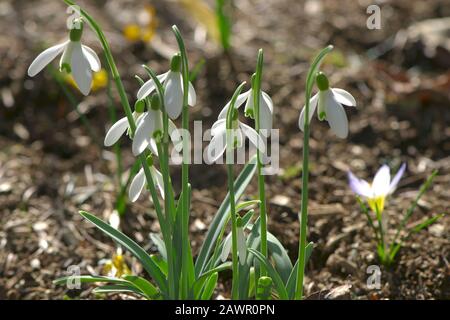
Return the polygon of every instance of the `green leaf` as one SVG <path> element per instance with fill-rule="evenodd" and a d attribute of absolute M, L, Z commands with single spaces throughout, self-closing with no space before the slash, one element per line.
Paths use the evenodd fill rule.
<path fill-rule="evenodd" d="M 214 272 L 208 279 L 206 282 L 203 292 L 201 296 L 201 300 L 210 300 L 214 292 L 214 290 L 216 287 L 218 279 L 218 272 Z"/>
<path fill-rule="evenodd" d="M 272 279 L 274 281 L 275 287 L 281 300 L 287 300 L 289 299 L 288 294 L 284 285 L 283 281 L 280 276 L 267 259 L 267 258 L 263 256 L 260 252 L 251 248 L 248 248 L 248 251 L 255 256 L 266 269 L 269 275 Z"/>
<path fill-rule="evenodd" d="M 167 261 L 162 258 L 159 254 L 153 254 L 152 253 L 151 258 L 161 271 L 166 277 L 168 274 L 168 266 Z"/>
<path fill-rule="evenodd" d="M 206 272 L 199 277 L 198 278 L 194 283 L 191 290 L 193 293 L 194 299 L 199 299 L 201 293 L 206 281 L 212 274 L 216 272 L 218 273 L 222 271 L 231 269 L 232 265 L 232 263 L 230 262 L 226 262 Z"/>
<path fill-rule="evenodd" d="M 82 275 L 80 276 L 67 276 L 56 279 L 53 282 L 53 284 L 58 285 L 63 285 L 67 284 L 68 281 L 79 280 L 81 284 L 82 283 L 93 283 L 100 282 L 109 283 L 122 284 L 124 285 L 129 284 L 125 280 L 118 278 L 113 277 L 99 276 Z"/>
<path fill-rule="evenodd" d="M 432 217 L 426 220 L 413 228 L 409 231 L 409 234 L 418 232 L 425 228 L 434 223 L 445 215 L 446 214 L 439 214 L 439 215 Z"/>
<path fill-rule="evenodd" d="M 80 215 L 81 215 L 92 223 L 103 232 L 109 236 L 118 243 L 128 250 L 142 263 L 144 268 L 155 281 L 163 294 L 167 293 L 167 283 L 164 275 L 159 268 L 154 262 L 146 251 L 136 243 L 128 237 L 116 229 L 112 227 L 108 224 L 104 222 L 100 219 L 89 213 L 84 211 L 80 211 Z"/>
<path fill-rule="evenodd" d="M 145 279 L 138 276 L 130 275 L 124 275 L 123 278 L 131 283 L 142 292 L 143 292 L 148 299 L 154 300 L 159 299 L 161 298 L 161 294 L 157 288 L 155 286 Z"/>
<path fill-rule="evenodd" d="M 207 233 L 195 264 L 195 273 L 197 276 L 203 273 L 207 265 L 209 258 L 214 250 L 215 244 L 225 223 L 227 222 L 230 209 L 229 195 L 228 193 L 220 207 L 213 220 Z M 256 170 L 256 156 L 254 156 L 244 168 L 236 180 L 234 185 L 235 193 L 235 201 L 237 202 L 250 182 Z"/>
<path fill-rule="evenodd" d="M 163 259 L 167 261 L 167 253 L 164 241 L 161 238 L 158 234 L 154 233 L 150 233 L 150 237 L 153 242 L 156 246 Z"/>
<path fill-rule="evenodd" d="M 287 292 L 288 290 L 289 299 L 293 299 L 295 295 L 296 284 L 298 267 L 298 258 L 292 270 L 287 282 L 286 286 Z M 306 265 L 312 253 L 313 246 L 313 242 L 311 242 L 306 245 L 305 264 Z"/>
<path fill-rule="evenodd" d="M 275 267 L 278 272 L 283 280 L 284 283 L 287 283 L 288 280 L 293 268 L 292 263 L 288 255 L 286 250 L 278 239 L 272 234 L 269 231 L 267 235 L 269 255 L 273 260 Z"/>
<path fill-rule="evenodd" d="M 145 294 L 136 288 L 130 285 L 105 285 L 93 289 L 93 292 L 97 294 L 118 294 L 123 293 L 134 294 L 147 298 Z"/>

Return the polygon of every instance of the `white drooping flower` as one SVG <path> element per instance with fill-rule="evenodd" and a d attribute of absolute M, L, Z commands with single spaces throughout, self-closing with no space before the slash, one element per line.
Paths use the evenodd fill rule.
<path fill-rule="evenodd" d="M 41 71 L 60 54 L 62 53 L 60 61 L 60 71 L 65 70 L 73 75 L 74 80 L 82 94 L 86 96 L 90 93 L 92 82 L 92 72 L 98 72 L 101 68 L 100 60 L 95 52 L 90 48 L 81 44 L 81 38 L 83 29 L 83 25 L 80 20 L 78 29 L 73 28 L 70 32 L 69 40 L 63 43 L 54 46 L 47 49 L 37 56 L 28 69 L 28 76 L 33 77 Z"/>
<path fill-rule="evenodd" d="M 171 70 L 156 77 L 164 86 L 164 103 L 165 109 L 169 117 L 174 120 L 178 118 L 182 112 L 183 104 L 183 79 L 181 71 L 181 58 L 179 55 L 175 55 L 172 59 L 171 66 Z M 150 79 L 142 85 L 137 94 L 137 98 L 140 100 L 144 99 L 150 95 L 156 88 L 154 81 Z M 196 92 L 191 82 L 189 82 L 188 97 L 188 105 L 193 107 L 196 103 Z"/>
<path fill-rule="evenodd" d="M 144 168 L 141 168 L 130 183 L 129 192 L 129 198 L 133 203 L 138 199 L 143 189 L 147 182 L 146 179 Z M 162 198 L 164 198 L 164 184 L 162 175 L 154 166 L 152 156 L 147 159 L 149 169 L 156 187 L 158 188 L 161 194 Z"/>
<path fill-rule="evenodd" d="M 390 170 L 387 165 L 383 165 L 376 173 L 372 182 L 370 183 L 362 179 L 357 178 L 350 170 L 348 173 L 349 184 L 352 191 L 366 199 L 371 209 L 375 212 L 381 213 L 384 210 L 385 200 L 388 196 L 394 192 L 398 184 L 406 169 L 406 165 L 404 162 L 391 181 Z"/>
<path fill-rule="evenodd" d="M 236 118 L 233 122 L 233 128 L 228 131 L 226 124 L 226 119 L 218 119 L 213 125 L 211 131 L 212 138 L 207 148 L 207 152 L 206 156 L 209 162 L 213 163 L 219 159 L 224 153 L 227 148 L 228 142 L 227 136 L 232 138 L 233 145 L 228 146 L 232 148 L 242 148 L 245 137 L 249 139 L 250 143 L 254 145 L 261 153 L 265 153 L 265 145 L 263 140 L 255 130 L 249 126 L 241 122 Z"/>
<path fill-rule="evenodd" d="M 334 88 L 330 88 L 327 77 L 322 73 L 318 73 L 316 80 L 319 90 L 320 91 L 310 99 L 309 110 L 309 123 L 317 107 L 317 114 L 320 121 L 325 120 L 329 123 L 331 130 L 340 138 L 346 138 L 348 135 L 348 120 L 344 109 L 342 105 L 351 106 L 356 106 L 356 101 L 350 93 L 342 89 Z M 299 127 L 303 132 L 305 123 L 305 107 L 304 105 L 299 118 Z"/>
<path fill-rule="evenodd" d="M 260 129 L 269 136 L 272 128 L 273 116 L 273 102 L 269 95 L 265 92 L 261 90 L 260 93 Z M 255 114 L 254 107 L 253 93 L 253 89 L 251 89 L 239 95 L 236 100 L 235 107 L 237 110 L 245 101 L 245 115 L 254 118 Z M 230 105 L 230 101 L 222 110 L 219 115 L 218 119 L 225 119 L 227 114 L 228 109 Z"/>
<path fill-rule="evenodd" d="M 244 228 L 242 226 L 238 226 L 236 230 L 237 230 L 237 248 L 239 260 L 240 264 L 243 265 L 245 264 L 247 256 L 247 252 L 246 237 L 244 232 Z M 232 247 L 232 233 L 228 234 L 224 241 L 221 254 L 221 258 L 222 262 L 226 261 L 231 251 Z"/>
<path fill-rule="evenodd" d="M 107 147 L 114 145 L 120 138 L 125 133 L 129 134 L 130 128 L 129 123 L 127 117 L 123 117 L 111 126 L 106 135 L 104 141 L 104 145 Z M 137 126 L 139 126 L 145 115 L 144 108 L 145 110 L 145 104 L 144 100 L 138 100 L 135 105 L 135 110 L 132 115 Z M 150 149 L 153 154 L 158 155 L 157 149 L 156 142 L 152 137 L 149 142 L 146 146 Z"/>

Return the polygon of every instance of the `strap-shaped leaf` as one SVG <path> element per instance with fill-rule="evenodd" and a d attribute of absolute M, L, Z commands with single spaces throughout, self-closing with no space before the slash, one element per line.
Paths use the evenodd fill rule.
<path fill-rule="evenodd" d="M 161 298 L 161 294 L 157 288 L 155 286 L 145 279 L 141 277 L 133 275 L 126 275 L 122 277 L 131 283 L 137 288 L 145 294 L 148 299 L 155 300 Z"/>
<path fill-rule="evenodd" d="M 163 259 L 167 261 L 167 253 L 165 244 L 161 237 L 158 234 L 154 233 L 150 233 L 150 237 L 153 242 L 156 246 Z"/>
<path fill-rule="evenodd" d="M 298 258 L 292 270 L 287 282 L 286 286 L 287 292 L 288 290 L 289 299 L 293 299 L 295 294 L 296 284 L 297 275 L 298 263 Z M 313 242 L 311 242 L 306 245 L 305 264 L 306 265 L 311 255 L 313 247 Z"/>
<path fill-rule="evenodd" d="M 268 260 L 259 252 L 258 251 L 251 248 L 248 248 L 249 253 L 253 254 L 260 262 L 263 266 L 264 265 L 269 275 L 272 279 L 274 281 L 275 287 L 281 300 L 288 300 L 289 297 L 283 282 L 280 276 L 277 271 L 276 271 Z"/>
<path fill-rule="evenodd" d="M 155 281 L 163 294 L 167 293 L 167 283 L 163 274 L 147 252 L 135 242 L 125 235 L 119 231 L 95 216 L 89 213 L 84 211 L 80 211 L 81 215 L 92 223 L 103 232 L 109 236 L 118 243 L 128 250 L 142 263 L 144 268 Z"/>
<path fill-rule="evenodd" d="M 218 273 L 222 271 L 231 269 L 232 265 L 232 263 L 230 262 L 226 262 L 208 271 L 203 274 L 195 281 L 193 286 L 192 289 L 193 295 L 195 299 L 199 299 L 200 296 L 203 288 L 207 280 L 212 274 L 216 272 Z"/>
<path fill-rule="evenodd" d="M 126 281 L 122 279 L 113 277 L 99 276 L 82 275 L 80 276 L 67 276 L 56 279 L 52 282 L 56 285 L 65 285 L 69 281 L 77 280 L 81 283 L 94 283 L 99 282 L 108 283 L 123 284 L 127 284 L 127 281 Z"/>
<path fill-rule="evenodd" d="M 209 258 L 214 250 L 216 241 L 220 234 L 223 226 L 226 222 L 228 218 L 227 214 L 230 210 L 230 206 L 229 193 L 227 195 L 222 203 L 215 216 L 206 235 L 204 242 L 200 250 L 195 266 L 195 273 L 197 277 L 205 271 Z M 235 197 L 235 201 L 237 202 L 250 182 L 256 170 L 256 155 L 246 165 L 234 183 Z"/>
<path fill-rule="evenodd" d="M 216 288 L 218 277 L 218 272 L 214 272 L 208 279 L 204 287 L 203 292 L 201 296 L 201 300 L 210 300 L 214 292 L 215 287 Z"/>
<path fill-rule="evenodd" d="M 286 284 L 291 273 L 293 268 L 292 263 L 288 255 L 286 250 L 281 243 L 274 235 L 269 232 L 267 235 L 269 255 L 273 260 L 276 269 L 282 278 L 284 283 Z"/>
<path fill-rule="evenodd" d="M 129 285 L 124 285 L 120 284 L 122 285 L 106 285 L 95 288 L 94 288 L 93 292 L 99 294 L 119 294 L 121 293 L 134 294 L 147 298 L 145 294 L 143 292 L 136 288 L 128 284 Z"/>

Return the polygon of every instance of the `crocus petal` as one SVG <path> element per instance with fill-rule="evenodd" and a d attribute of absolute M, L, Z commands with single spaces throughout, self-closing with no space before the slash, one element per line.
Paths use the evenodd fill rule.
<path fill-rule="evenodd" d="M 377 172 L 373 180 L 372 187 L 374 194 L 374 196 L 378 197 L 379 196 L 384 196 L 388 194 L 390 186 L 390 170 L 388 166 L 387 165 L 383 165 Z"/>
<path fill-rule="evenodd" d="M 228 234 L 224 241 L 221 253 L 221 261 L 224 262 L 226 261 L 231 251 L 232 243 L 232 233 Z"/>
<path fill-rule="evenodd" d="M 254 129 L 249 126 L 245 124 L 240 122 L 239 125 L 245 136 L 247 136 L 250 141 L 254 146 L 258 148 L 261 153 L 265 153 L 265 144 L 263 140 L 260 136 Z"/>
<path fill-rule="evenodd" d="M 147 112 L 143 118 L 140 122 L 138 127 L 136 129 L 135 135 L 133 139 L 132 150 L 133 154 L 136 156 L 142 153 L 146 149 L 149 144 L 152 137 L 152 134 L 154 130 L 154 122 L 152 118 L 150 113 Z"/>
<path fill-rule="evenodd" d="M 403 163 L 398 171 L 390 183 L 389 188 L 388 194 L 390 194 L 395 191 L 396 187 L 397 187 L 398 183 L 403 175 L 405 171 L 406 167 L 406 163 Z"/>
<path fill-rule="evenodd" d="M 264 92 L 262 92 L 260 102 L 261 100 L 260 109 L 260 129 L 265 130 L 267 130 L 267 136 L 270 136 L 270 130 L 272 129 L 273 113 L 273 102 L 271 98 Z"/>
<path fill-rule="evenodd" d="M 251 93 L 251 89 L 241 94 L 236 98 L 235 107 L 237 109 L 242 106 L 242 105 L 247 99 L 250 95 Z M 220 113 L 218 117 L 218 119 L 225 119 L 230 105 L 231 101 L 227 103 Z"/>
<path fill-rule="evenodd" d="M 360 179 L 353 175 L 353 173 L 349 171 L 348 174 L 349 185 L 352 190 L 352 191 L 361 196 L 369 198 L 373 197 L 373 193 L 370 184 L 366 181 L 362 179 Z"/>
<path fill-rule="evenodd" d="M 242 227 L 238 227 L 240 228 L 237 228 L 237 244 L 239 259 L 240 264 L 243 265 L 244 265 L 246 261 L 247 251 L 246 241 L 244 232 Z"/>
<path fill-rule="evenodd" d="M 211 163 L 212 163 L 218 160 L 223 154 L 226 148 L 226 129 L 222 129 L 222 130 L 216 132 L 209 145 L 208 146 L 207 150 L 206 159 Z"/>
<path fill-rule="evenodd" d="M 92 71 L 96 72 L 100 71 L 101 67 L 101 63 L 99 58 L 95 51 L 88 47 L 89 46 L 82 45 L 82 49 L 85 56 L 87 60 L 88 60 Z"/>
<path fill-rule="evenodd" d="M 161 173 L 155 168 L 152 166 L 150 169 L 152 176 L 152 177 L 154 180 L 155 184 L 159 190 L 163 199 L 164 199 L 165 194 L 164 193 L 164 186 L 163 177 Z"/>
<path fill-rule="evenodd" d="M 346 138 L 348 135 L 348 120 L 344 109 L 341 104 L 333 99 L 329 99 L 325 106 L 326 118 L 329 124 L 332 131 L 340 138 Z"/>
<path fill-rule="evenodd" d="M 332 88 L 332 91 L 336 100 L 340 103 L 349 106 L 356 106 L 356 101 L 354 97 L 347 91 L 342 89 L 336 88 Z"/>
<path fill-rule="evenodd" d="M 68 43 L 68 41 L 64 42 L 64 43 L 53 46 L 47 49 L 38 55 L 34 60 L 29 67 L 28 72 L 29 77 L 33 77 L 37 74 L 46 66 L 58 56 L 65 48 Z"/>
<path fill-rule="evenodd" d="M 138 90 L 137 97 L 138 100 L 142 100 L 154 91 L 156 87 L 155 88 L 155 84 L 152 79 L 150 79 L 142 85 L 140 89 Z M 169 72 L 167 72 L 163 74 L 157 76 L 158 80 L 162 83 L 165 82 L 166 79 Z"/>
<path fill-rule="evenodd" d="M 128 128 L 129 126 L 127 117 L 123 117 L 114 124 L 108 131 L 105 137 L 104 141 L 104 145 L 107 147 L 111 146 L 116 143 L 119 139 L 125 132 Z"/>
<path fill-rule="evenodd" d="M 309 108 L 310 106 L 309 113 L 309 124 L 316 109 L 318 102 L 319 95 L 317 92 L 310 100 Z M 305 122 L 304 116 L 305 118 L 305 107 L 307 106 L 304 106 L 301 111 L 298 124 L 301 131 L 304 131 L 304 126 Z"/>
<path fill-rule="evenodd" d="M 188 97 L 188 105 L 191 106 L 195 106 L 196 104 L 196 98 L 197 100 L 195 89 L 192 84 L 193 83 L 189 82 Z"/>
<path fill-rule="evenodd" d="M 183 103 L 182 75 L 178 72 L 170 72 L 165 82 L 165 88 L 164 101 L 166 110 L 168 115 L 171 119 L 175 119 L 179 117 L 182 111 Z"/>
<path fill-rule="evenodd" d="M 74 43 L 73 52 L 71 58 L 71 71 L 74 79 L 81 93 L 86 96 L 89 94 L 91 88 L 92 80 L 92 71 L 89 62 L 83 53 L 81 43 L 77 42 L 78 43 Z"/>
<path fill-rule="evenodd" d="M 145 184 L 145 173 L 143 168 L 140 169 L 140 170 L 135 176 L 132 181 L 130 185 L 129 192 L 129 199 L 133 202 L 135 202 L 139 197 Z"/>

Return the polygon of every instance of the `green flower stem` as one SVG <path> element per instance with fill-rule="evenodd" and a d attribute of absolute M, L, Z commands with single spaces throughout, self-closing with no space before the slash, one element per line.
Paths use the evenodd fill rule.
<path fill-rule="evenodd" d="M 227 166 L 228 184 L 230 200 L 230 212 L 232 224 L 232 299 L 238 299 L 239 289 L 239 273 L 237 239 L 237 223 L 234 186 L 234 179 L 233 164 L 228 162 L 233 158 L 234 133 L 233 126 L 233 120 L 234 112 L 236 112 L 235 105 L 237 97 L 241 92 L 246 82 L 243 82 L 235 91 L 231 100 L 226 119 L 226 160 Z"/>
<path fill-rule="evenodd" d="M 302 176 L 302 184 L 301 207 L 300 226 L 299 247 L 298 260 L 297 279 L 295 295 L 295 299 L 299 300 L 303 298 L 303 287 L 305 268 L 306 246 L 307 219 L 308 199 L 309 162 L 309 147 L 310 127 L 309 122 L 310 100 L 316 75 L 323 58 L 332 50 L 333 46 L 328 46 L 321 51 L 315 58 L 312 63 L 308 73 L 306 82 L 305 107 L 305 119 L 303 143 L 303 153 Z"/>
<path fill-rule="evenodd" d="M 95 20 L 84 10 L 80 9 L 80 13 L 86 20 L 92 29 L 96 34 L 103 48 L 107 62 L 110 68 L 111 73 L 119 94 L 122 106 L 128 120 L 131 134 L 134 135 L 136 128 L 136 124 L 132 115 L 131 109 L 123 84 L 112 54 L 109 44 L 102 30 Z M 167 241 L 170 234 L 167 228 L 167 223 L 164 217 L 163 213 L 155 187 L 154 181 L 147 163 L 145 154 L 140 154 L 139 159 L 146 175 L 147 184 L 151 194 L 153 203 L 159 220 L 164 239 Z M 175 297 L 174 289 L 170 284 L 169 289 L 169 297 Z M 72 6 L 76 5 L 72 0 L 63 0 L 67 5 Z"/>
<path fill-rule="evenodd" d="M 258 185 L 260 205 L 260 230 L 261 240 L 260 251 L 264 257 L 268 258 L 267 235 L 267 216 L 266 207 L 265 184 L 265 179 L 262 173 L 262 169 L 263 165 L 261 159 L 261 153 L 257 147 L 257 167 Z M 254 87 L 252 91 L 253 95 L 255 112 L 255 128 L 258 134 L 260 134 L 260 122 L 260 99 L 261 85 L 263 65 L 263 51 L 261 48 L 258 53 L 257 62 L 256 74 L 254 84 L 252 84 Z M 260 273 L 261 277 L 266 275 L 266 270 L 262 264 Z"/>
<path fill-rule="evenodd" d="M 189 108 L 188 104 L 189 82 L 189 67 L 185 45 L 180 32 L 175 24 L 172 28 L 176 38 L 179 48 L 182 61 L 183 94 L 182 125 L 183 130 L 182 145 L 183 154 L 182 157 L 182 208 L 182 241 L 183 245 L 182 256 L 182 294 L 181 298 L 187 298 L 189 289 L 193 284 L 195 280 L 195 274 L 189 271 L 194 269 L 192 254 L 189 238 L 189 219 L 190 215 L 189 194 L 189 170 L 190 154 L 188 137 L 185 136 L 189 129 Z"/>

